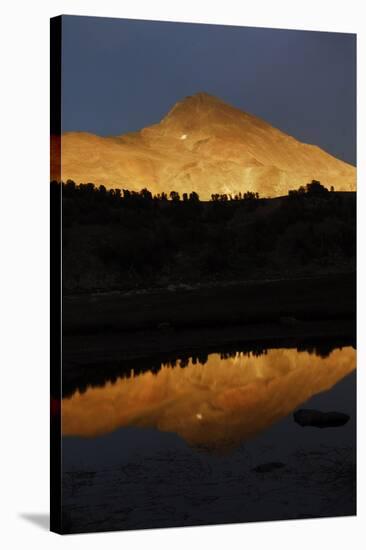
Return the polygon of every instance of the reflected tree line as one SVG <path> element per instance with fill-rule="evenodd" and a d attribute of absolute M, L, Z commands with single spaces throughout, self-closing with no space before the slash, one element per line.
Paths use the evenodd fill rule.
<path fill-rule="evenodd" d="M 93 368 L 89 366 L 85 370 L 78 373 L 74 371 L 70 380 L 64 372 L 63 383 L 63 397 L 68 397 L 72 395 L 77 391 L 82 394 L 86 392 L 88 388 L 103 388 L 107 383 L 114 384 L 120 379 L 133 377 L 147 372 L 151 372 L 156 375 L 163 368 L 179 368 L 184 369 L 190 365 L 194 365 L 198 366 L 207 364 L 211 352 L 205 351 L 199 351 L 201 352 L 181 354 L 162 358 L 152 357 L 128 360 L 112 365 L 103 364 Z M 351 343 L 345 340 L 343 343 L 319 342 L 315 344 L 309 343 L 298 343 L 295 349 L 299 352 L 308 352 L 324 359 L 328 357 L 335 349 L 342 349 L 342 345 L 347 346 Z M 213 353 L 219 354 L 221 360 L 239 358 L 254 358 L 267 355 L 273 348 L 253 347 L 239 351 L 233 350 L 227 350 Z"/>

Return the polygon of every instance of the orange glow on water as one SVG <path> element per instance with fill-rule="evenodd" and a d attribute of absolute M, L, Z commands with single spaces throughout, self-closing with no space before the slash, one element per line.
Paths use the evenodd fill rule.
<path fill-rule="evenodd" d="M 89 388 L 83 395 L 78 392 L 62 401 L 62 426 L 64 435 L 90 437 L 101 435 L 128 426 L 155 428 L 162 431 L 175 432 L 191 445 L 220 449 L 233 447 L 258 434 L 291 412 L 315 394 L 327 390 L 356 368 L 356 351 L 351 347 L 335 350 L 326 358 L 293 349 L 270 350 L 265 354 L 258 356 L 238 354 L 234 357 L 222 359 L 219 354 L 211 354 L 205 364 L 193 364 L 191 360 L 185 368 L 165 366 L 156 374 L 149 372 L 127 378 L 120 379 L 114 384 L 108 383 L 102 388 Z"/>

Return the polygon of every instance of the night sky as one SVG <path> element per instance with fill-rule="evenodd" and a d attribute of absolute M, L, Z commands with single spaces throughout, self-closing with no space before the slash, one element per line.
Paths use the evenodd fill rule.
<path fill-rule="evenodd" d="M 195 24 L 170 23 L 74 16 L 63 16 L 62 131 L 86 131 L 101 135 L 117 135 L 136 130 L 159 121 L 178 100 L 200 91 L 210 93 L 243 110 L 258 116 L 302 141 L 318 145 L 330 153 L 352 164 L 356 164 L 356 38 L 354 34 L 296 31 Z"/>

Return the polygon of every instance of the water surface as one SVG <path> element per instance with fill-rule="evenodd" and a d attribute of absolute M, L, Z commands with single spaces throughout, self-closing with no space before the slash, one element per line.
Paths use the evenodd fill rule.
<path fill-rule="evenodd" d="M 120 378 L 101 387 L 90 387 L 63 400 L 62 409 L 64 487 L 64 518 L 71 531 L 153 527 L 353 514 L 355 510 L 355 351 L 351 346 L 321 352 L 278 349 L 222 354 L 186 358 L 170 364 L 162 363 L 158 372 L 145 372 Z M 294 422 L 292 412 L 301 407 L 350 414 L 350 420 L 344 427 L 326 429 L 302 428 Z"/>

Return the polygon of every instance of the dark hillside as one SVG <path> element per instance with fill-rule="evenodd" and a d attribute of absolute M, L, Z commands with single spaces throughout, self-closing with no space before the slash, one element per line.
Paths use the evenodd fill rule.
<path fill-rule="evenodd" d="M 328 192 L 323 186 L 311 184 L 285 197 L 270 199 L 261 198 L 251 193 L 232 197 L 225 195 L 213 195 L 211 201 L 203 203 L 195 193 L 181 197 L 173 191 L 168 198 L 165 194 L 153 197 L 147 189 L 138 193 L 116 190 L 109 190 L 89 184 L 76 186 L 72 181 L 63 185 L 63 281 L 65 294 L 95 291 L 150 289 L 180 285 L 194 287 L 199 284 L 283 278 L 310 277 L 355 271 L 356 233 L 356 193 Z M 59 184 L 51 183 L 54 191 Z"/>

